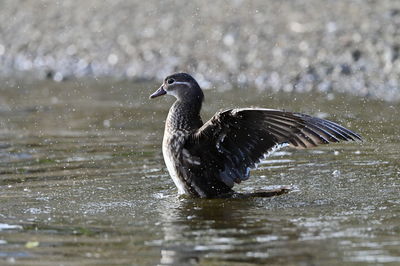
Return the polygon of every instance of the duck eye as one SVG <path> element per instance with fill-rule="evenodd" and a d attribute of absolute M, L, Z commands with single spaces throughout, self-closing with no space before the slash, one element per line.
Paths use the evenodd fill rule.
<path fill-rule="evenodd" d="M 176 81 L 175 80 L 171 78 L 167 80 L 167 84 L 172 84 Z"/>

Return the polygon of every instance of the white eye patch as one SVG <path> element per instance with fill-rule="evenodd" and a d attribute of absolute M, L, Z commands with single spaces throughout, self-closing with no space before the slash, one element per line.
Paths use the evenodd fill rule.
<path fill-rule="evenodd" d="M 172 84 L 181 85 L 185 85 L 189 87 L 192 85 L 188 82 L 176 81 Z"/>
<path fill-rule="evenodd" d="M 174 83 L 170 84 L 170 86 L 173 85 L 184 85 L 190 88 L 191 84 L 189 82 L 179 81 L 175 81 Z M 178 97 L 177 94 L 178 96 L 176 89 L 171 89 L 173 90 L 166 90 L 167 94 L 170 95 L 177 97 Z"/>

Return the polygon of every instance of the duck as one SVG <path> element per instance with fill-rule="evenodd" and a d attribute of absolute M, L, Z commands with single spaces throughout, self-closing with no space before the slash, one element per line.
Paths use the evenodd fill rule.
<path fill-rule="evenodd" d="M 250 170 L 256 168 L 258 163 L 270 155 L 275 151 L 284 147 L 299 149 L 313 148 L 319 145 L 347 141 L 363 141 L 360 135 L 334 122 L 300 113 L 271 109 L 253 107 L 249 108 L 235 108 L 217 112 L 211 119 L 203 123 L 200 113 L 204 99 L 204 94 L 198 83 L 189 73 L 175 73 L 166 77 L 160 87 L 150 95 L 150 100 L 167 94 L 176 98 L 169 111 L 166 119 L 162 147 L 163 158 L 168 171 L 180 194 L 186 195 L 197 198 L 217 198 L 231 196 L 235 194 L 233 186 L 250 178 Z"/>

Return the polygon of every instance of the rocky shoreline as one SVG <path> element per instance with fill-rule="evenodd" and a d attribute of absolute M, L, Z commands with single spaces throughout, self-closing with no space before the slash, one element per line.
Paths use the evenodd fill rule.
<path fill-rule="evenodd" d="M 122 79 L 144 80 L 161 79 L 170 72 L 183 71 L 193 73 L 204 88 L 256 87 L 260 90 L 308 92 L 314 90 L 325 92 L 341 92 L 393 101 L 400 100 L 400 1 L 366 1 L 361 0 L 347 1 L 323 1 L 315 0 L 277 1 L 271 0 L 235 1 L 99 1 L 91 0 L 79 2 L 71 0 L 57 1 L 46 0 L 40 1 L 7 0 L 2 2 L 0 14 L 0 74 L 3 78 L 27 76 L 34 79 L 50 78 L 59 81 L 69 78 L 94 77 L 114 77 Z"/>

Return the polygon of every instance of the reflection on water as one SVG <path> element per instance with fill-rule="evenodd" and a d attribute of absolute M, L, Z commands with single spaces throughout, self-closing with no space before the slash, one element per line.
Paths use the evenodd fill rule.
<path fill-rule="evenodd" d="M 284 185 L 294 188 L 289 194 L 270 198 L 220 199 L 207 200 L 178 197 L 175 188 L 164 167 L 160 145 L 166 113 L 173 99 L 147 100 L 151 84 L 102 81 L 77 82 L 71 81 L 63 83 L 25 83 L 11 88 L 1 87 L 0 120 L 0 260 L 5 263 L 38 264 L 42 263 L 78 265 L 85 264 L 183 265 L 194 264 L 208 265 L 257 264 L 288 265 L 306 264 L 353 265 L 400 264 L 399 194 L 400 190 L 399 139 L 400 126 L 398 105 L 388 106 L 380 101 L 367 101 L 341 96 L 277 94 L 269 95 L 264 92 L 236 90 L 225 92 L 206 91 L 204 117 L 209 117 L 221 108 L 252 106 L 289 109 L 315 115 L 322 114 L 362 134 L 367 142 L 340 144 L 299 151 L 287 149 L 279 151 L 259 165 L 259 170 L 252 170 L 252 178 L 236 188 L 239 192 L 249 192 Z"/>
<path fill-rule="evenodd" d="M 291 241 L 296 241 L 298 237 L 296 226 L 286 219 L 282 220 L 271 211 L 267 212 L 263 217 L 259 217 L 255 214 L 250 212 L 260 207 L 256 199 L 227 199 L 223 200 L 181 200 L 171 214 L 171 209 L 161 205 L 160 211 L 164 220 L 164 239 L 160 242 L 162 248 L 160 264 L 170 264 L 174 265 L 185 262 L 199 262 L 205 259 L 220 260 L 234 262 L 260 262 L 264 259 L 270 257 L 272 249 L 270 242 L 275 244 Z M 284 225 L 287 230 L 279 232 L 276 229 L 276 224 Z"/>

